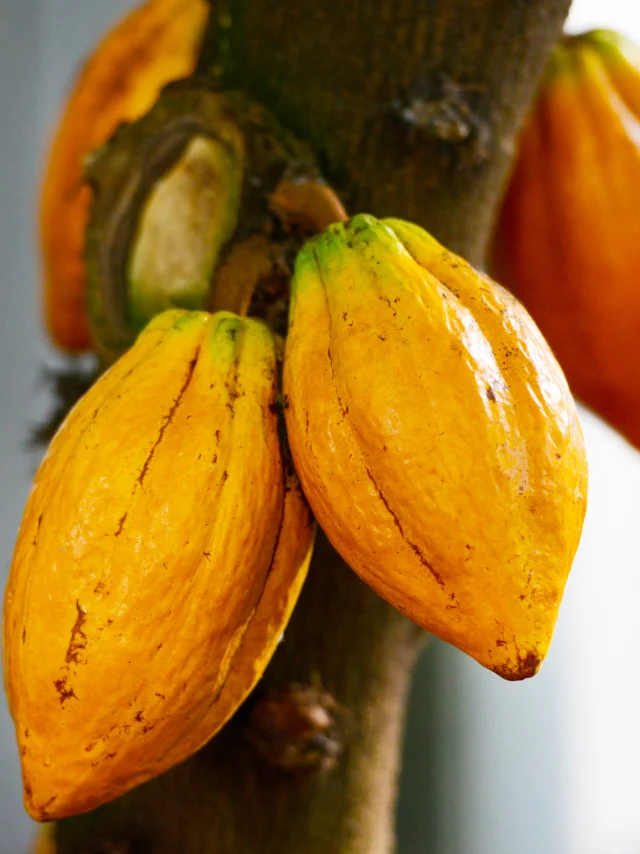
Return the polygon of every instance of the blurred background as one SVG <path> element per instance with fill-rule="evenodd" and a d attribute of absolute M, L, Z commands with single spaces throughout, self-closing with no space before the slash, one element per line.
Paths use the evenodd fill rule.
<path fill-rule="evenodd" d="M 503 682 L 455 650 L 434 640 L 419 663 L 411 705 L 399 810 L 399 854 L 640 854 L 640 647 L 638 635 L 640 504 L 640 455 L 593 415 L 582 410 L 590 467 L 589 509 L 582 542 L 567 589 L 552 649 L 544 668 L 533 681 L 512 684 Z M 29 427 L 47 411 L 49 399 L 43 380 L 43 366 L 56 363 L 40 328 L 38 261 L 35 240 L 35 203 L 44 151 L 64 93 L 79 62 L 103 31 L 134 2 L 125 0 L 0 0 L 0 582 L 4 583 L 23 506 L 39 458 L 25 446 Z M 25 853 L 37 829 L 23 810 L 18 762 L 12 726 L 4 697 L 0 697 L 0 854 Z M 630 0 L 575 0 L 567 28 L 572 32 L 603 26 L 614 28 L 640 43 L 640 5 Z"/>

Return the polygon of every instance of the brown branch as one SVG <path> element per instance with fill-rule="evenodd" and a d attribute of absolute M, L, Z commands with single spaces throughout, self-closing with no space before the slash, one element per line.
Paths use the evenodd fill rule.
<path fill-rule="evenodd" d="M 342 2 L 298 0 L 294 3 L 275 3 L 271 0 L 226 0 L 232 29 L 219 31 L 223 47 L 219 59 L 234 57 L 226 78 L 269 106 L 286 125 L 313 146 L 329 180 L 345 192 L 351 211 L 402 216 L 432 229 L 439 240 L 474 260 L 479 260 L 487 240 L 491 217 L 508 165 L 515 129 L 520 123 L 551 45 L 558 37 L 570 0 L 374 0 Z"/>
<path fill-rule="evenodd" d="M 506 169 L 514 136 L 548 52 L 559 34 L 570 0 L 227 0 L 218 4 L 207 47 L 213 71 L 222 68 L 228 83 L 241 87 L 272 110 L 277 117 L 313 146 L 325 167 L 325 174 L 343 193 L 352 211 L 397 215 L 425 224 L 443 241 L 474 260 L 480 260 Z M 393 808 L 404 709 L 411 669 L 422 642 L 422 633 L 363 586 L 322 537 L 312 567 L 309 579 L 283 643 L 256 694 L 213 742 L 189 761 L 93 814 L 61 823 L 58 830 L 60 854 L 117 851 L 150 854 L 388 854 L 393 849 Z M 328 692 L 333 700 L 299 714 L 321 728 L 317 738 L 282 746 L 282 733 L 273 733 L 275 750 L 269 751 L 269 733 L 264 731 L 264 720 L 291 719 L 291 706 L 278 710 L 272 697 L 263 715 L 250 711 L 265 693 L 273 689 L 290 693 L 296 684 Z M 254 745 L 267 743 L 267 755 L 283 750 L 290 768 L 292 756 L 311 761 L 316 753 L 316 771 L 272 769 Z M 260 733 L 247 740 L 247 727 L 261 719 Z"/>

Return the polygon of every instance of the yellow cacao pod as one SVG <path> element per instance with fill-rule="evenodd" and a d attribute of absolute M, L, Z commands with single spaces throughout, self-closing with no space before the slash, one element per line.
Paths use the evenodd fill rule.
<path fill-rule="evenodd" d="M 85 308 L 85 268 L 83 254 L 91 191 L 83 181 L 84 160 L 92 151 L 107 141 L 119 124 L 137 119 L 152 107 L 162 87 L 169 82 L 193 73 L 210 6 L 207 0 L 150 0 L 131 12 L 105 36 L 85 64 L 70 94 L 57 128 L 46 166 L 40 206 L 40 234 L 45 281 L 45 313 L 48 330 L 54 342 L 65 351 L 76 352 L 90 349 L 91 343 Z"/>
<path fill-rule="evenodd" d="M 92 809 L 179 762 L 209 740 L 242 701 L 262 673 L 281 636 L 305 575 L 314 536 L 309 511 L 280 448 L 276 395 L 277 339 L 263 323 L 223 312 L 213 314 L 173 310 L 152 320 L 135 344 L 78 403 L 59 430 L 37 474 L 20 529 L 5 599 L 4 624 L 5 679 L 20 750 L 27 810 L 35 819 L 50 820 Z"/>
<path fill-rule="evenodd" d="M 640 337 L 640 210 L 636 191 L 640 181 L 640 49 L 618 34 L 601 30 L 565 38 L 558 44 L 548 64 L 541 87 L 520 138 L 516 162 L 496 228 L 491 255 L 492 271 L 522 300 L 554 350 L 574 393 L 640 448 L 640 378 L 638 348 Z"/>
<path fill-rule="evenodd" d="M 473 656 L 480 663 L 509 681 L 534 676 L 548 649 L 562 593 L 582 529 L 587 481 L 585 450 L 574 403 L 560 368 L 526 311 L 509 294 L 415 226 L 395 220 L 380 221 L 360 215 L 308 241 L 296 261 L 284 371 L 287 425 L 295 465 L 311 507 L 334 546 L 371 587 L 414 621 Z"/>

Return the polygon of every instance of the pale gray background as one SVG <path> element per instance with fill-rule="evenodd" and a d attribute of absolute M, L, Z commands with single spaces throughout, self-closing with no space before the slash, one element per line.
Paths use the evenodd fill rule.
<path fill-rule="evenodd" d="M 400 854 L 640 854 L 640 714 L 638 626 L 638 527 L 640 523 L 640 456 L 587 412 L 584 417 L 591 468 L 590 507 L 583 541 L 567 591 L 551 655 L 539 677 L 519 686 L 502 682 L 453 649 L 434 642 L 419 666 L 412 704 L 399 816 Z M 133 3 L 123 0 L 0 0 L 0 581 L 4 578 L 36 458 L 23 450 L 27 426 L 42 413 L 47 399 L 39 381 L 42 365 L 55 359 L 42 336 L 39 319 L 38 270 L 34 238 L 34 207 L 44 146 L 62 94 L 78 61 L 108 24 Z M 0 697 L 0 854 L 23 854 L 36 829 L 23 812 L 17 759 L 11 723 L 4 700 Z M 574 30 L 603 24 L 617 27 L 640 42 L 640 11 L 634 0 L 576 0 L 570 22 Z"/>

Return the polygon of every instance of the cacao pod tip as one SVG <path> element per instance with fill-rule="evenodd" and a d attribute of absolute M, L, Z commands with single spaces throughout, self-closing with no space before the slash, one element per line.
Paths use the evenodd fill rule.
<path fill-rule="evenodd" d="M 500 665 L 489 668 L 497 675 L 507 681 L 522 681 L 533 677 L 538 673 L 545 657 L 547 650 L 543 652 L 539 650 L 528 650 L 524 654 L 518 649 L 515 662 L 509 661 Z"/>

